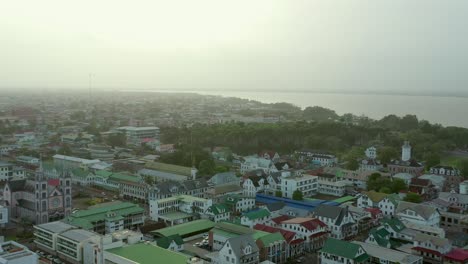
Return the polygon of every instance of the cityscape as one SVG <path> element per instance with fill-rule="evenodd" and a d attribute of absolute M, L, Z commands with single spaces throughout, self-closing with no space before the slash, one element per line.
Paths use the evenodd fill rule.
<path fill-rule="evenodd" d="M 332 110 L 319 107 L 299 108 L 288 103 L 268 104 L 243 99 L 190 94 L 113 92 L 100 92 L 91 96 L 77 93 L 30 95 L 18 93 L 2 97 L 0 113 L 1 232 L 3 237 L 0 260 L 6 263 L 183 263 L 468 263 L 468 130 L 431 124 L 414 116 L 399 117 L 390 115 L 379 120 L 348 114 L 340 116 Z"/>

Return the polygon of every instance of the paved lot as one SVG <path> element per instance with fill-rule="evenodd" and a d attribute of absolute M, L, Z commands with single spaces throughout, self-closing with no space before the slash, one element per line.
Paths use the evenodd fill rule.
<path fill-rule="evenodd" d="M 198 256 L 203 257 L 207 254 L 211 253 L 210 251 L 205 248 L 197 247 L 199 246 L 194 246 L 195 243 L 200 242 L 204 239 L 202 238 L 197 238 L 199 239 L 192 240 L 184 244 L 184 250 L 187 251 L 191 252 L 197 255 Z"/>

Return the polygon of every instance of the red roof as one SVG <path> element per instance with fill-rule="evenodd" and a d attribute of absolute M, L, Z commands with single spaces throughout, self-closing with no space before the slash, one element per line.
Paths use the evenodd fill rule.
<path fill-rule="evenodd" d="M 314 238 L 328 234 L 328 232 L 320 232 L 318 233 L 313 234 L 309 237 L 311 238 Z"/>
<path fill-rule="evenodd" d="M 303 226 L 310 231 L 317 229 L 319 227 L 327 227 L 327 225 L 321 221 L 317 219 L 312 219 L 306 222 L 301 223 L 302 227 Z"/>
<path fill-rule="evenodd" d="M 413 178 L 412 177 L 410 184 L 411 185 L 415 186 L 428 187 L 431 185 L 431 181 L 427 179 Z"/>
<path fill-rule="evenodd" d="M 281 234 L 287 242 L 289 244 L 291 244 L 296 234 L 295 232 L 289 231 L 282 229 L 269 226 L 261 224 L 256 224 L 254 227 L 255 230 L 258 230 L 270 233 L 273 233 L 280 232 Z"/>
<path fill-rule="evenodd" d="M 460 261 L 467 261 L 468 259 L 468 250 L 465 250 L 460 248 L 456 248 L 451 251 L 452 252 L 447 253 L 444 257 L 451 260 Z"/>
<path fill-rule="evenodd" d="M 433 250 L 421 247 L 414 247 L 411 249 L 418 251 L 426 252 L 437 256 L 441 256 L 442 254 L 440 252 Z"/>
<path fill-rule="evenodd" d="M 377 215 L 382 214 L 381 210 L 378 208 L 365 208 L 364 210 L 371 213 L 371 214 L 374 219 Z"/>
<path fill-rule="evenodd" d="M 303 243 L 305 241 L 302 239 L 297 239 L 293 241 L 292 240 L 290 244 L 292 245 L 297 244 Z"/>
<path fill-rule="evenodd" d="M 48 181 L 48 185 L 55 186 L 59 186 L 60 184 L 60 180 L 58 179 L 49 179 Z"/>
<path fill-rule="evenodd" d="M 290 219 L 289 217 L 285 215 L 281 215 L 281 216 L 274 218 L 272 220 L 274 223 L 279 224 L 282 222 Z"/>

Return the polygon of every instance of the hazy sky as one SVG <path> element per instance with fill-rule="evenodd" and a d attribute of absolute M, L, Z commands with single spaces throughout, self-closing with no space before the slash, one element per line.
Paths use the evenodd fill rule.
<path fill-rule="evenodd" d="M 138 1 L 98 0 L 63 1 L 4 1 L 0 8 L 0 88 L 88 88 L 88 74 L 93 73 L 93 88 L 206 90 L 211 89 L 348 91 L 462 92 L 468 90 L 468 0 L 348 0 L 344 1 L 322 0 L 164 0 Z"/>

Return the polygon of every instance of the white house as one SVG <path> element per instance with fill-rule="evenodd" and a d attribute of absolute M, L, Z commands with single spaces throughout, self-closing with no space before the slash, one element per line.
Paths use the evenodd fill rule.
<path fill-rule="evenodd" d="M 240 171 L 243 174 L 247 172 L 252 171 L 259 169 L 262 169 L 267 175 L 271 172 L 276 172 L 277 170 L 272 160 L 254 156 L 247 156 L 241 164 Z"/>
<path fill-rule="evenodd" d="M 270 212 L 266 209 L 256 209 L 258 210 L 254 210 L 247 212 L 243 213 L 240 218 L 241 222 L 242 225 L 247 226 L 251 228 L 257 224 L 266 224 L 270 225 L 272 217 L 271 216 Z"/>
<path fill-rule="evenodd" d="M 346 186 L 352 185 L 351 181 L 345 180 L 340 179 L 342 178 L 338 178 L 335 176 L 336 175 L 323 173 L 318 175 L 318 193 L 340 197 L 345 195 L 346 190 Z"/>
<path fill-rule="evenodd" d="M 204 215 L 214 222 L 227 221 L 230 219 L 231 212 L 229 208 L 224 204 L 213 204 L 212 206 L 208 207 L 208 208 L 204 213 Z"/>
<path fill-rule="evenodd" d="M 326 224 L 318 219 L 314 218 L 306 217 L 299 218 L 294 218 L 286 220 L 281 222 L 281 229 L 289 231 L 296 233 L 296 237 L 304 240 L 305 241 L 304 245 L 306 250 L 314 250 L 322 247 L 324 242 L 328 237 L 328 228 Z"/>
<path fill-rule="evenodd" d="M 448 239 L 444 238 L 437 237 L 425 234 L 420 233 L 415 235 L 413 239 L 413 246 L 412 250 L 414 255 L 418 255 L 423 257 L 425 263 L 441 263 L 443 260 L 443 256 L 451 251 L 452 247 L 450 242 Z"/>
<path fill-rule="evenodd" d="M 210 254 L 211 259 L 213 264 L 254 264 L 259 263 L 259 249 L 257 245 L 250 234 L 242 235 L 230 238 L 226 241 L 220 250 L 214 254 Z"/>
<path fill-rule="evenodd" d="M 252 176 L 244 180 L 242 184 L 243 190 L 243 194 L 246 196 L 251 197 L 255 197 L 255 195 L 259 192 L 263 191 L 268 188 L 268 182 L 266 178 L 259 176 L 261 177 L 256 176 Z"/>
<path fill-rule="evenodd" d="M 150 205 L 150 217 L 155 221 L 164 221 L 170 223 L 171 226 L 175 224 L 179 224 L 193 220 L 193 214 L 197 213 L 202 214 L 208 210 L 213 204 L 211 199 L 206 199 L 192 196 L 184 195 L 180 195 L 162 199 L 154 199 L 149 201 Z"/>
<path fill-rule="evenodd" d="M 311 159 L 312 163 L 322 166 L 334 166 L 337 162 L 338 161 L 336 157 L 337 156 L 332 155 L 322 154 L 315 154 L 311 156 Z"/>
<path fill-rule="evenodd" d="M 348 264 L 367 263 L 368 256 L 362 246 L 349 242 L 332 238 L 328 238 L 323 247 L 319 252 L 320 264 Z"/>
<path fill-rule="evenodd" d="M 400 199 L 397 194 L 389 194 L 381 193 L 373 191 L 367 191 L 369 192 L 364 192 L 359 195 L 357 201 L 357 206 L 361 208 L 379 208 L 385 216 L 391 216 L 395 215 L 395 211 L 398 205 Z"/>
<path fill-rule="evenodd" d="M 339 239 L 345 239 L 352 236 L 356 235 L 358 231 L 357 223 L 349 211 L 347 207 L 342 207 L 326 205 L 320 205 L 311 213 L 328 226 L 331 234 L 331 237 Z"/>
<path fill-rule="evenodd" d="M 400 220 L 405 221 L 411 222 L 419 224 L 438 227 L 440 222 L 440 214 L 437 208 L 431 206 L 420 204 L 413 203 L 402 201 L 400 201 L 396 210 L 396 215 Z"/>
<path fill-rule="evenodd" d="M 365 150 L 365 154 L 367 158 L 372 159 L 376 159 L 377 157 L 377 151 L 376 147 L 372 146 L 370 147 Z"/>

